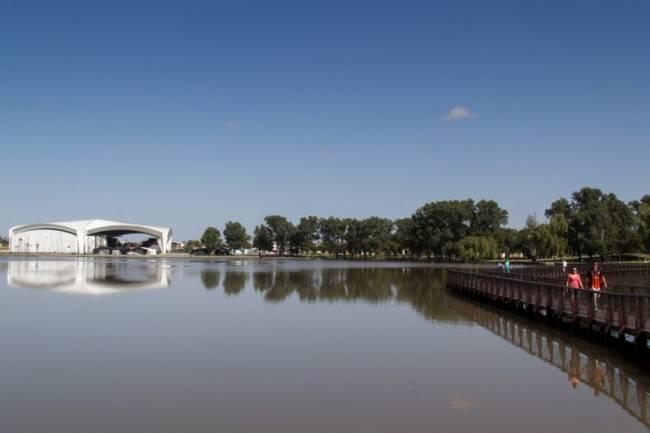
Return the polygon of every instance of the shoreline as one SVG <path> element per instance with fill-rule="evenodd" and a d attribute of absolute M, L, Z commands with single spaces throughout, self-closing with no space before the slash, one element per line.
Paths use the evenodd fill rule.
<path fill-rule="evenodd" d="M 87 254 L 49 253 L 13 253 L 5 251 L 0 251 L 0 258 L 35 259 L 99 259 L 103 260 L 112 259 L 139 260 L 166 260 L 191 261 L 240 261 L 268 260 L 279 261 L 283 260 L 304 261 L 317 261 L 332 262 L 336 261 L 352 263 L 368 262 L 373 263 L 405 263 L 456 266 L 493 266 L 497 261 L 467 262 L 457 262 L 439 261 L 423 258 L 419 259 L 407 257 L 363 257 L 347 258 L 331 256 L 300 256 L 256 255 L 202 255 L 193 256 L 188 253 L 175 253 L 151 255 L 109 255 Z M 530 265 L 529 261 L 513 262 L 513 264 Z"/>
<path fill-rule="evenodd" d="M 320 255 L 314 256 L 294 256 L 286 255 L 280 256 L 272 254 L 259 256 L 260 255 L 197 255 L 193 256 L 188 253 L 173 253 L 150 255 L 110 255 L 55 253 L 13 253 L 5 250 L 0 252 L 0 258 L 37 258 L 41 259 L 56 258 L 82 258 L 105 259 L 148 260 L 164 260 L 168 259 L 177 260 L 213 261 L 217 260 L 230 261 L 244 260 L 248 261 L 255 260 L 282 260 L 313 261 L 317 260 L 328 261 L 357 262 L 398 263 L 413 263 L 443 265 L 456 265 L 465 266 L 470 265 L 483 266 L 496 265 L 500 260 L 488 260 L 472 262 L 458 261 L 441 261 L 432 259 L 409 257 L 341 257 Z M 554 266 L 559 262 L 555 260 L 543 260 L 533 261 L 529 259 L 511 260 L 511 264 L 531 266 Z M 641 259 L 637 260 L 629 260 L 615 261 L 619 263 L 646 263 L 647 260 Z M 588 259 L 581 262 L 571 260 L 571 263 L 587 263 Z"/>

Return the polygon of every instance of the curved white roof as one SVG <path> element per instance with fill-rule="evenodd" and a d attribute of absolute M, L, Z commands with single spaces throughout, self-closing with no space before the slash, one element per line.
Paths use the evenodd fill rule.
<path fill-rule="evenodd" d="M 33 230 L 47 229 L 64 231 L 75 235 L 81 240 L 79 251 L 84 251 L 82 238 L 100 233 L 115 232 L 124 234 L 129 233 L 145 233 L 160 239 L 161 252 L 165 253 L 171 247 L 172 231 L 170 228 L 146 225 L 134 224 L 108 220 L 98 219 L 93 219 L 89 220 L 83 220 L 21 225 L 13 226 L 9 231 L 10 241 L 14 234 L 22 233 Z"/>
<path fill-rule="evenodd" d="M 76 232 L 82 230 L 86 232 L 99 231 L 105 231 L 112 230 L 112 227 L 118 227 L 121 229 L 147 233 L 148 231 L 160 233 L 160 234 L 172 232 L 170 228 L 159 227 L 155 226 L 135 224 L 99 219 L 94 219 L 90 220 L 83 220 L 47 223 L 41 224 L 33 224 L 19 225 L 11 227 L 10 231 L 16 233 L 42 228 L 64 228 Z"/>

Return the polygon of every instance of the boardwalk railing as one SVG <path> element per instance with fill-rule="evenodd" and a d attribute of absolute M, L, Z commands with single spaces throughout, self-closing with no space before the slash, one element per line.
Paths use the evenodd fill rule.
<path fill-rule="evenodd" d="M 527 278 L 554 279 L 561 279 L 566 277 L 566 273 L 563 271 L 562 267 L 558 265 L 552 266 L 529 266 L 521 268 L 513 268 L 511 271 L 512 274 L 521 276 Z M 650 263 L 604 263 L 600 265 L 600 269 L 608 275 L 625 274 L 650 274 Z M 576 267 L 580 274 L 586 274 L 591 268 L 590 264 L 581 263 L 577 264 L 569 264 L 569 269 Z"/>
<path fill-rule="evenodd" d="M 548 272 L 546 274 L 540 273 L 528 273 L 511 271 L 509 274 L 502 271 L 484 270 L 480 270 L 480 274 L 485 275 L 489 275 L 506 278 L 543 282 L 555 285 L 564 285 L 567 274 L 560 271 Z M 643 295 L 650 295 L 650 288 L 635 285 L 625 284 L 610 284 L 610 288 L 609 291 L 618 294 Z"/>
<path fill-rule="evenodd" d="M 597 292 L 581 289 L 569 289 L 561 285 L 537 280 L 524 279 L 516 275 L 499 276 L 483 272 L 468 272 L 456 270 L 449 270 L 447 285 L 449 289 L 506 304 L 510 304 L 526 311 L 533 312 L 548 318 L 554 317 L 568 322 L 579 323 L 587 327 L 595 327 L 601 332 L 618 338 L 631 337 L 636 341 L 641 338 L 646 340 L 650 335 L 650 295 L 638 293 Z"/>

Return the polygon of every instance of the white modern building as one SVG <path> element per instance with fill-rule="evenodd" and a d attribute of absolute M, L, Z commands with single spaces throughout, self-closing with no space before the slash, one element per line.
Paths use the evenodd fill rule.
<path fill-rule="evenodd" d="M 96 219 L 75 221 L 21 225 L 12 227 L 9 231 L 9 248 L 11 252 L 38 253 L 56 253 L 89 254 L 99 247 L 106 246 L 108 239 L 123 235 L 137 233 L 149 235 L 156 238 L 161 253 L 166 253 L 171 249 L 172 235 L 172 230 L 168 228 Z"/>

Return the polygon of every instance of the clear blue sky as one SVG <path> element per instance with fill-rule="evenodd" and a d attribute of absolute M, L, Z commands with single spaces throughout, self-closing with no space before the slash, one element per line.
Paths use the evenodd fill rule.
<path fill-rule="evenodd" d="M 302 215 L 403 217 L 428 201 L 457 198 L 494 198 L 511 213 L 510 224 L 518 228 L 532 211 L 540 216 L 551 201 L 588 184 L 615 193 L 627 201 L 650 192 L 650 2 L 644 0 L 598 1 L 272 1 L 113 1 L 109 2 L 0 0 L 0 229 L 5 232 L 12 224 L 86 218 L 106 218 L 174 227 L 176 238 L 198 238 L 204 227 L 238 219 L 251 229 L 267 214 L 279 213 L 296 220 Z"/>

